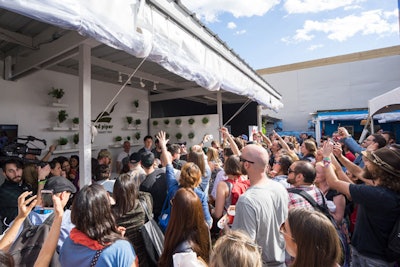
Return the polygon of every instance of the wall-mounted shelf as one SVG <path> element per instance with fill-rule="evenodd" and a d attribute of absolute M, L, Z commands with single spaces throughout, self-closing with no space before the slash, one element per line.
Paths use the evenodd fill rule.
<path fill-rule="evenodd" d="M 72 148 L 68 149 L 63 149 L 57 150 L 57 149 L 54 151 L 53 152 L 54 155 L 61 154 L 65 154 L 70 153 L 79 152 L 79 148 Z M 91 150 L 97 150 L 98 148 L 98 146 L 92 146 Z"/>
<path fill-rule="evenodd" d="M 65 108 L 70 106 L 68 104 L 60 103 L 51 103 L 50 105 L 51 107 L 64 108 Z"/>
<path fill-rule="evenodd" d="M 51 131 L 78 131 L 79 129 L 80 128 L 76 128 L 70 127 L 72 128 L 66 127 L 52 127 L 48 129 Z"/>
<path fill-rule="evenodd" d="M 133 126 L 131 127 L 125 127 L 121 129 L 123 130 L 143 130 L 143 127 L 139 127 Z"/>

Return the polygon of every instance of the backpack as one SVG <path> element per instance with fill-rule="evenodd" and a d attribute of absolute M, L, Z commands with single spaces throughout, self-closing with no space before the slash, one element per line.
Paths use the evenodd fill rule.
<path fill-rule="evenodd" d="M 287 188 L 288 192 L 297 194 L 303 197 L 314 209 L 315 210 L 320 212 L 324 214 L 331 222 L 334 226 L 338 235 L 340 241 L 342 253 L 342 263 L 340 263 L 341 266 L 346 267 L 350 266 L 351 253 L 350 252 L 350 247 L 348 243 L 347 238 L 341 229 L 337 224 L 335 220 L 331 214 L 330 213 L 326 203 L 325 198 L 321 191 L 320 193 L 322 196 L 323 203 L 324 204 L 320 205 L 315 201 L 313 197 L 303 190 L 302 190 L 295 188 Z"/>
<path fill-rule="evenodd" d="M 247 190 L 250 185 L 249 180 L 242 181 L 240 177 L 238 180 L 232 182 L 231 180 L 225 180 L 226 184 L 227 183 L 229 190 L 229 195 L 227 201 L 231 205 L 236 205 L 237 202 L 240 196 L 241 195 Z"/>
<path fill-rule="evenodd" d="M 13 258 L 16 266 L 23 267 L 29 267 L 33 266 L 48 235 L 55 216 L 54 212 L 49 215 L 43 223 L 39 225 L 33 225 L 28 216 L 23 223 L 23 230 L 12 245 L 9 252 Z M 49 266 L 61 266 L 58 259 L 58 254 L 59 253 L 55 252 Z"/>

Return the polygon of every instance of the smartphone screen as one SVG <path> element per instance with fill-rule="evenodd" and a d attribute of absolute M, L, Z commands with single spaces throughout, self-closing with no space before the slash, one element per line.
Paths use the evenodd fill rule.
<path fill-rule="evenodd" d="M 42 203 L 42 207 L 44 208 L 51 209 L 53 208 L 53 202 L 52 198 L 53 194 L 53 190 L 41 190 Z"/>

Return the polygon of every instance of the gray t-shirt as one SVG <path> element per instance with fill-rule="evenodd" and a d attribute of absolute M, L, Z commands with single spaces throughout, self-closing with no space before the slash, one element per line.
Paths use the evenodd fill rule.
<path fill-rule="evenodd" d="M 288 195 L 287 191 L 282 184 L 269 179 L 265 186 L 251 186 L 245 193 L 240 196 L 236 206 L 235 216 L 232 229 L 237 230 L 241 230 L 247 233 L 262 249 L 262 256 L 263 266 L 285 266 L 285 244 L 284 239 L 280 233 L 280 227 L 288 217 Z"/>

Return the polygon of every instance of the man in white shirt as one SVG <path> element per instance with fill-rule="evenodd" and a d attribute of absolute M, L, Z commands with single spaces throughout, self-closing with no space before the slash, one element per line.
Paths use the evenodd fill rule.
<path fill-rule="evenodd" d="M 129 141 L 125 141 L 123 144 L 123 151 L 118 154 L 117 158 L 116 167 L 116 171 L 118 174 L 120 173 L 123 166 L 122 165 L 122 160 L 125 158 L 130 156 L 130 153 L 131 145 Z"/>

